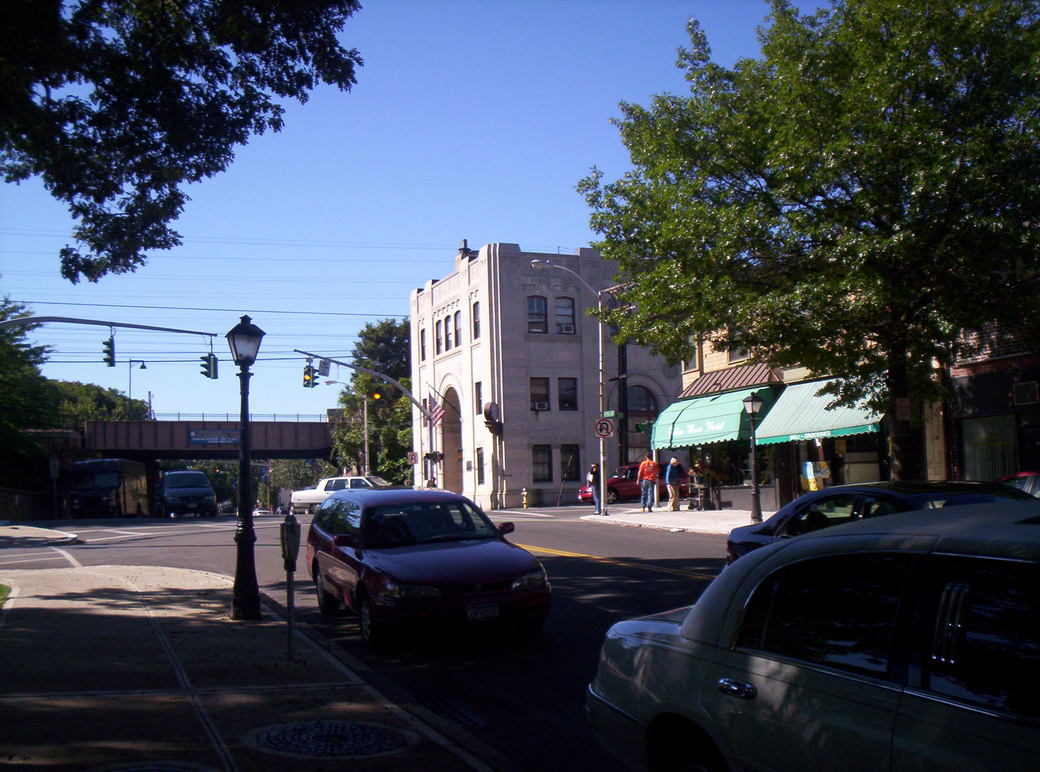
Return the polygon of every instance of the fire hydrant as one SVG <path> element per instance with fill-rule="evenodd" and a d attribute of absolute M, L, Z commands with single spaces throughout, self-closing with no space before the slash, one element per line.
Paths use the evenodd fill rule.
<path fill-rule="evenodd" d="M 529 505 L 528 491 L 527 491 L 526 487 L 522 489 L 522 508 L 527 509 Z"/>

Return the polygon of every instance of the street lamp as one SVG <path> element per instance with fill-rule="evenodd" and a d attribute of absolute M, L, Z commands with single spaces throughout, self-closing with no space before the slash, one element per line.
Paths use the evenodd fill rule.
<path fill-rule="evenodd" d="M 128 383 L 127 396 L 126 419 L 128 421 L 132 420 L 132 372 L 134 364 L 139 364 L 141 370 L 147 369 L 145 361 L 140 360 L 128 359 Z"/>
<path fill-rule="evenodd" d="M 232 601 L 232 620 L 261 620 L 258 584 L 256 573 L 254 550 L 256 539 L 252 517 L 252 497 L 250 487 L 251 440 L 248 398 L 250 373 L 249 368 L 256 360 L 260 345 L 265 333 L 250 321 L 250 316 L 244 315 L 238 324 L 226 334 L 234 363 L 239 366 L 240 394 L 239 487 L 238 522 L 234 539 L 237 547 L 237 552 Z"/>
<path fill-rule="evenodd" d="M 742 400 L 745 410 L 749 416 L 750 424 L 750 451 L 751 497 L 751 522 L 756 523 L 762 523 L 762 517 L 757 467 L 757 448 L 755 420 L 764 403 L 756 395 L 752 394 Z"/>
<path fill-rule="evenodd" d="M 563 271 L 572 275 L 591 292 L 597 297 L 598 346 L 598 401 L 599 417 L 602 418 L 605 411 L 604 345 L 602 314 L 602 291 L 594 288 L 580 275 L 571 269 L 543 259 L 534 259 L 530 261 L 531 267 L 539 270 L 552 269 Z M 600 434 L 598 438 L 599 443 L 600 503 L 602 516 L 608 515 L 606 495 L 607 487 L 606 482 L 607 478 L 605 442 L 606 438 Z"/>

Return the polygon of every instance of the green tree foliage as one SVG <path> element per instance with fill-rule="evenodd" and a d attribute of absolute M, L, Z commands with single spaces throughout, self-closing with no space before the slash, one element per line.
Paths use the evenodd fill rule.
<path fill-rule="evenodd" d="M 279 3 L 268 0 L 154 2 L 149 0 L 7 0 L 0 5 L 0 79 L 0 170 L 8 183 L 38 176 L 55 199 L 66 204 L 77 223 L 74 234 L 81 247 L 66 246 L 61 252 L 61 274 L 72 282 L 132 271 L 147 262 L 146 250 L 168 249 L 181 243 L 171 226 L 188 200 L 183 188 L 227 169 L 237 145 L 245 144 L 252 135 L 282 128 L 284 110 L 278 100 L 306 101 L 309 92 L 323 82 L 349 91 L 362 60 L 356 51 L 343 49 L 336 36 L 360 5 L 356 0 L 303 0 Z"/>
<path fill-rule="evenodd" d="M 0 459 L 0 485 L 23 488 L 34 488 L 46 479 L 47 462 L 45 454 L 26 429 L 54 428 L 53 417 L 56 403 L 55 394 L 40 371 L 40 366 L 47 360 L 47 347 L 29 345 L 26 339 L 27 334 L 38 325 L 20 325 L 0 329 L 0 445 L 3 449 Z M 30 316 L 26 308 L 4 297 L 0 302 L 0 321 Z"/>
<path fill-rule="evenodd" d="M 709 45 L 696 21 L 689 24 L 691 48 L 679 52 L 691 93 L 657 96 L 649 108 L 624 103 L 620 131 L 634 168 L 617 181 L 606 183 L 597 169 L 578 186 L 594 211 L 590 220 L 606 256 L 618 261 L 621 276 L 631 281 L 612 319 L 626 338 L 650 345 L 674 361 L 686 356 L 690 339 L 704 338 L 724 349 L 747 348 L 755 359 L 780 366 L 799 364 L 841 378 L 836 399 L 849 403 L 863 398 L 893 417 L 893 474 L 898 478 L 920 475 L 922 456 L 895 400 L 935 396 L 934 362 L 948 363 L 964 330 L 1033 317 L 1040 253 L 1040 147 L 1038 133 L 1040 31 L 1037 0 L 842 0 L 813 15 L 803 16 L 782 0 L 774 0 L 768 26 L 760 31 L 763 58 L 740 60 L 731 70 L 711 62 Z"/>
<path fill-rule="evenodd" d="M 62 428 L 78 429 L 87 421 L 116 420 L 147 420 L 149 413 L 148 402 L 135 399 L 128 400 L 124 393 L 116 389 L 102 387 L 94 384 L 64 381 L 49 381 L 58 398 L 57 412 L 52 421 L 52 425 Z"/>
<path fill-rule="evenodd" d="M 339 403 L 343 411 L 343 421 L 333 429 L 334 454 L 340 465 L 358 470 L 364 470 L 365 420 L 365 404 L 367 400 L 369 461 L 370 471 L 392 482 L 406 484 L 412 468 L 407 463 L 407 453 L 412 449 L 411 430 L 411 401 L 394 387 L 369 374 L 355 371 L 352 376 L 351 385 L 341 393 Z M 354 362 L 360 366 L 386 374 L 410 388 L 410 329 L 408 321 L 387 320 L 364 326 L 354 349 Z"/>

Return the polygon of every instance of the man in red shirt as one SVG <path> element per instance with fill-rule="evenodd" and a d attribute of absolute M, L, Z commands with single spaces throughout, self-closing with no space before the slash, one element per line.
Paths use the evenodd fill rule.
<path fill-rule="evenodd" d="M 647 452 L 645 459 L 641 463 L 638 470 L 638 478 L 640 486 L 640 499 L 643 513 L 652 511 L 652 506 L 654 502 L 654 495 L 659 473 L 658 464 L 653 459 L 652 452 Z"/>

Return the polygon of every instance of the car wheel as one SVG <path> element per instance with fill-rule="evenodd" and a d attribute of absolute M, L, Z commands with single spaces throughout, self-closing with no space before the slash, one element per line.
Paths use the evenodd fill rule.
<path fill-rule="evenodd" d="M 647 769 L 651 772 L 726 772 L 729 768 L 722 754 L 704 731 L 693 722 L 674 716 L 661 718 L 649 727 L 646 737 L 647 753 Z"/>
<path fill-rule="evenodd" d="M 327 588 L 323 577 L 319 569 L 315 565 L 314 570 L 314 578 L 319 610 L 322 615 L 329 616 L 337 614 L 340 607 L 340 603 L 336 596 L 329 592 Z"/>
<path fill-rule="evenodd" d="M 606 495 L 606 500 L 607 504 L 615 504 L 618 500 L 618 495 L 616 489 L 608 488 Z"/>
<path fill-rule="evenodd" d="M 358 596 L 357 609 L 361 637 L 365 644 L 374 649 L 378 649 L 386 644 L 387 637 L 384 625 L 373 617 L 371 603 L 366 594 L 362 592 Z"/>

